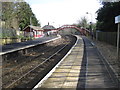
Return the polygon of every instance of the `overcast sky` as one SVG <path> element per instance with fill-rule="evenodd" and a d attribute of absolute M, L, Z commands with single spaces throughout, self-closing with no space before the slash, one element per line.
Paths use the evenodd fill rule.
<path fill-rule="evenodd" d="M 52 25 L 56 27 L 58 27 L 65 24 L 70 24 L 77 23 L 77 22 L 81 17 L 85 16 L 87 19 L 88 17 L 89 23 L 92 19 L 92 22 L 95 22 L 95 16 L 96 18 L 95 12 L 99 9 L 101 5 L 100 6 L 99 0 L 26 0 L 30 5 L 34 14 L 35 14 L 38 20 L 40 21 L 41 25 L 42 26 L 46 25 L 48 22 Z M 88 12 L 91 14 L 86 14 L 86 12 Z M 91 16 L 92 14 L 92 18 L 91 20 Z"/>

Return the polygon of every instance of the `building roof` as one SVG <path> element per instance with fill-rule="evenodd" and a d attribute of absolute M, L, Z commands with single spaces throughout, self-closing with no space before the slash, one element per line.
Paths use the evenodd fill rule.
<path fill-rule="evenodd" d="M 28 28 L 32 28 L 34 30 L 41 30 L 42 32 L 43 29 L 41 27 L 37 26 L 28 25 L 27 27 L 22 30 L 24 30 Z"/>
<path fill-rule="evenodd" d="M 53 29 L 57 29 L 53 26 L 48 24 L 48 25 L 43 26 L 42 28 L 45 29 L 52 30 Z"/>
<path fill-rule="evenodd" d="M 29 25 L 29 27 L 35 30 L 43 30 L 41 27 L 37 26 L 33 26 Z"/>

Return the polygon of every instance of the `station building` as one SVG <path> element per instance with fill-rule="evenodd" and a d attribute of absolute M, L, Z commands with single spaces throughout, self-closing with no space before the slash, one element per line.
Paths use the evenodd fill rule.
<path fill-rule="evenodd" d="M 44 34 L 48 36 L 51 35 L 56 35 L 58 31 L 54 26 L 50 25 L 49 26 L 49 22 L 48 25 L 43 26 L 42 29 L 44 30 Z"/>
<path fill-rule="evenodd" d="M 41 27 L 37 26 L 32 26 L 31 25 L 27 26 L 27 27 L 23 29 L 24 33 L 24 36 L 29 37 L 39 38 L 44 36 L 44 31 Z"/>

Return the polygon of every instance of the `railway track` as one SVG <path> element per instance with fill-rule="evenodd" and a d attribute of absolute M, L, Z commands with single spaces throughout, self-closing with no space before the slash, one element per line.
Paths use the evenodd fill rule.
<path fill-rule="evenodd" d="M 41 53 L 34 57 L 29 61 L 29 60 L 26 62 L 20 64 L 12 68 L 8 68 L 8 71 L 6 67 L 5 69 L 6 69 L 4 73 L 3 74 L 3 88 L 33 88 L 36 83 L 38 83 L 40 80 L 41 79 L 53 68 L 51 67 L 54 67 L 59 61 L 67 52 L 72 46 L 73 45 L 75 41 L 75 36 L 74 39 L 72 35 L 72 37 L 68 37 L 67 35 L 65 43 L 64 41 L 63 44 L 59 45 L 59 47 L 57 46 L 47 49 L 49 48 L 47 48 L 46 52 L 50 52 L 51 50 L 54 51 L 51 56 L 51 53 L 49 53 L 48 57 L 44 56 L 46 57 L 40 57 L 45 55 L 45 54 L 43 51 L 41 55 Z M 31 61 L 31 62 L 28 66 L 27 63 L 29 62 Z M 36 60 L 40 62 L 36 62 L 35 58 L 36 59 L 38 59 Z M 44 60 L 39 60 L 41 58 Z M 28 68 L 26 71 L 25 68 Z M 6 79 L 6 78 L 10 78 L 11 79 Z M 21 67 L 21 65 L 23 66 L 25 67 Z M 23 73 L 24 70 L 24 75 Z M 8 65 L 7 67 L 9 67 Z M 17 70 L 18 69 L 20 70 Z"/>
<path fill-rule="evenodd" d="M 14 67 L 15 66 L 11 66 L 15 63 L 11 64 L 10 63 L 8 64 L 3 66 L 4 69 L 5 67 L 5 71 L 6 70 L 8 71 L 6 73 L 3 73 L 3 76 L 9 73 L 10 72 L 14 71 L 18 68 L 19 68 L 27 63 L 32 60 L 38 58 L 42 55 L 44 55 L 45 52 L 48 52 L 58 47 L 56 46 L 57 47 L 49 48 L 44 48 L 47 50 L 44 52 L 39 53 L 41 54 L 35 55 L 35 54 L 34 52 L 34 57 L 29 57 L 28 59 L 30 60 L 26 61 L 22 62 L 24 63 L 18 63 L 20 64 Z M 9 70 L 9 71 L 6 69 L 8 68 L 10 69 Z M 10 66 L 11 67 L 13 68 L 9 68 Z M 30 54 L 32 54 L 31 52 Z"/>

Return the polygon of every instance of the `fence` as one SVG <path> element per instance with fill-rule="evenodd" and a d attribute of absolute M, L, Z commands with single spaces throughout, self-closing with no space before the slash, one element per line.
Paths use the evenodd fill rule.
<path fill-rule="evenodd" d="M 117 32 L 98 32 L 94 33 L 95 38 L 100 41 L 102 41 L 112 45 L 117 46 Z"/>

